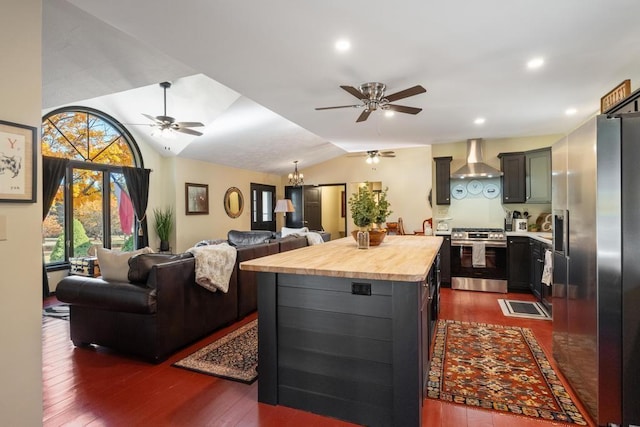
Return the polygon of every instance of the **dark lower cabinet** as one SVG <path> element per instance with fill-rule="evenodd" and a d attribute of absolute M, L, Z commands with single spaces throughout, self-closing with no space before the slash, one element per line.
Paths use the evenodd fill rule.
<path fill-rule="evenodd" d="M 509 236 L 507 240 L 508 244 L 507 251 L 508 281 L 508 292 L 530 292 L 530 259 L 531 255 L 530 246 L 530 239 L 526 237 Z"/>
<path fill-rule="evenodd" d="M 442 287 L 451 288 L 451 235 L 442 235 L 443 241 L 439 252 L 440 262 L 440 281 Z"/>
<path fill-rule="evenodd" d="M 540 301 L 542 297 L 542 276 L 544 265 L 544 244 L 530 238 L 530 290 Z"/>

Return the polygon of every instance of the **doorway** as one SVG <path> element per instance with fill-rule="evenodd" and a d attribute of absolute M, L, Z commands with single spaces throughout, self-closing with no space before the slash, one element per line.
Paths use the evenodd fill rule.
<path fill-rule="evenodd" d="M 296 211 L 286 214 L 285 227 L 296 228 L 307 227 L 311 230 L 330 232 L 332 240 L 345 236 L 347 220 L 345 211 L 346 203 L 346 184 L 320 184 L 322 185 L 290 186 L 285 186 L 285 198 L 290 199 Z"/>

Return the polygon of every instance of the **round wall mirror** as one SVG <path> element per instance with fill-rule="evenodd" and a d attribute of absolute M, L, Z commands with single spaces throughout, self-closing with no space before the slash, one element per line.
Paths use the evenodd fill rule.
<path fill-rule="evenodd" d="M 243 210 L 244 204 L 243 196 L 240 190 L 235 187 L 230 187 L 226 192 L 224 198 L 224 207 L 226 212 L 228 216 L 232 218 L 236 218 L 240 216 Z"/>

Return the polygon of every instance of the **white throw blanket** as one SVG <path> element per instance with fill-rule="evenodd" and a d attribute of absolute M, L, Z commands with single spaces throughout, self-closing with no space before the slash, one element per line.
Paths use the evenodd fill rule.
<path fill-rule="evenodd" d="M 229 281 L 233 272 L 237 255 L 236 249 L 226 243 L 221 244 L 209 245 L 189 248 L 187 252 L 192 253 L 195 258 L 195 271 L 196 283 L 205 288 L 213 292 L 220 290 L 225 293 L 228 293 Z"/>
<path fill-rule="evenodd" d="M 310 231 L 302 234 L 306 236 L 308 245 L 316 245 L 324 243 L 324 241 L 321 234 L 316 232 L 312 232 Z"/>

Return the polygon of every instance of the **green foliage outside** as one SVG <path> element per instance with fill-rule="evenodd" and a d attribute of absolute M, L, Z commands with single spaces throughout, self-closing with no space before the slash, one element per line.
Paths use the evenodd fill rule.
<path fill-rule="evenodd" d="M 74 240 L 73 244 L 74 250 L 74 257 L 88 256 L 88 251 L 92 245 L 90 240 L 85 231 L 84 227 L 80 221 L 74 218 L 73 223 L 73 230 Z M 50 256 L 50 260 L 51 262 L 64 260 L 64 247 L 65 235 L 61 234 L 56 241 Z"/>

